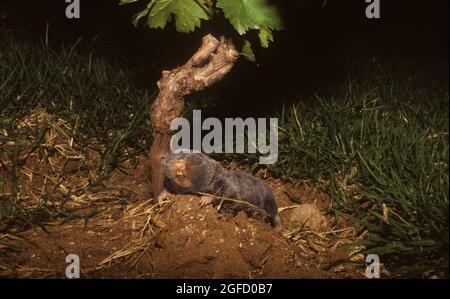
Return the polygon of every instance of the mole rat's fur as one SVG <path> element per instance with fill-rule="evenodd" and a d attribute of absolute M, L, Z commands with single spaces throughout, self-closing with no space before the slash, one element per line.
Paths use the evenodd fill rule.
<path fill-rule="evenodd" d="M 277 206 L 272 192 L 266 184 L 261 180 L 249 174 L 239 171 L 229 171 L 224 168 L 217 162 L 202 153 L 177 153 L 169 155 L 165 160 L 164 164 L 165 180 L 164 184 L 166 189 L 172 193 L 192 194 L 199 193 L 205 193 L 233 199 L 245 201 L 264 210 L 268 215 L 272 224 L 277 230 L 281 228 L 281 220 L 277 213 Z M 237 205 L 243 208 L 239 208 L 249 212 L 248 206 Z"/>

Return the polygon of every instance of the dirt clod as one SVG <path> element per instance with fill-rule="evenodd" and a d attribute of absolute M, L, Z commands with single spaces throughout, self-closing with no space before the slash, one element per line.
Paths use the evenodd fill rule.
<path fill-rule="evenodd" d="M 293 210 L 290 219 L 291 222 L 296 223 L 300 225 L 310 229 L 316 232 L 324 231 L 327 227 L 327 221 L 325 217 L 321 213 L 320 209 L 314 204 L 301 204 Z"/>

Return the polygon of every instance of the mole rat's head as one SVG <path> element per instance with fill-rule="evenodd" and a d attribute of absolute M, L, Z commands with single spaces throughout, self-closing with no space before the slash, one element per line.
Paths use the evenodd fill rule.
<path fill-rule="evenodd" d="M 196 192 L 200 191 L 201 186 L 205 185 L 205 174 L 207 177 L 205 162 L 203 156 L 196 154 L 174 154 L 165 159 L 165 175 L 168 180 L 169 185 L 169 189 L 173 188 L 177 192 Z"/>
<path fill-rule="evenodd" d="M 191 176 L 191 168 L 187 160 L 177 159 L 169 161 L 168 165 L 168 177 L 175 185 L 184 189 L 188 189 L 192 185 Z"/>

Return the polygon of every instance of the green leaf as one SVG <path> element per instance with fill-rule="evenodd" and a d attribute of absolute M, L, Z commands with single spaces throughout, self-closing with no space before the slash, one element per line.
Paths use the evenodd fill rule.
<path fill-rule="evenodd" d="M 133 22 L 132 22 L 134 26 L 137 26 L 140 20 L 141 19 L 146 16 L 147 16 L 150 11 L 150 10 L 154 4 L 156 0 L 152 0 L 147 6 L 145 9 L 138 13 L 133 17 Z M 132 0 L 128 0 L 126 1 L 130 1 Z"/>
<path fill-rule="evenodd" d="M 265 28 L 273 30 L 281 30 L 281 20 L 277 10 L 273 7 L 267 4 L 266 0 L 217 0 L 217 7 L 222 9 L 225 16 L 239 33 L 242 35 L 251 29 L 260 29 Z M 264 40 L 266 40 L 267 35 L 266 35 Z"/>
<path fill-rule="evenodd" d="M 251 47 L 251 43 L 247 40 L 245 40 L 244 45 L 242 49 L 242 54 L 244 57 L 250 61 L 255 62 L 256 60 L 256 58 L 253 51 Z"/>
<path fill-rule="evenodd" d="M 272 30 L 266 27 L 262 27 L 264 28 L 261 28 L 259 34 L 259 38 L 261 42 L 261 45 L 265 48 L 267 48 L 270 42 L 273 42 L 273 37 Z"/>
<path fill-rule="evenodd" d="M 124 5 L 128 4 L 139 1 L 137 0 L 120 0 L 119 6 L 120 5 Z"/>
<path fill-rule="evenodd" d="M 209 15 L 207 10 L 206 10 L 202 1 L 194 0 L 153 0 L 146 9 L 148 9 L 150 5 L 150 11 L 148 15 L 147 23 L 150 28 L 165 28 L 166 24 L 171 21 L 172 13 L 175 17 L 175 23 L 177 31 L 186 33 L 194 31 L 196 27 L 200 27 L 201 23 L 201 19 L 209 20 Z"/>

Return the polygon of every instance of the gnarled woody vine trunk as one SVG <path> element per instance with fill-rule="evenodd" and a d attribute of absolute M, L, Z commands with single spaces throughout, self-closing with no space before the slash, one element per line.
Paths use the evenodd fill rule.
<path fill-rule="evenodd" d="M 162 77 L 158 82 L 159 94 L 151 109 L 150 115 L 152 126 L 153 142 L 150 153 L 152 190 L 156 199 L 163 187 L 163 171 L 161 162 L 170 152 L 170 142 L 171 136 L 170 125 L 173 120 L 181 115 L 184 105 L 184 101 L 183 97 L 193 92 L 202 90 L 223 78 L 231 69 L 239 55 L 231 41 L 221 37 L 220 41 L 211 35 L 205 35 L 202 40 L 202 44 L 198 51 L 189 59 L 187 63 L 170 71 L 163 71 Z"/>

